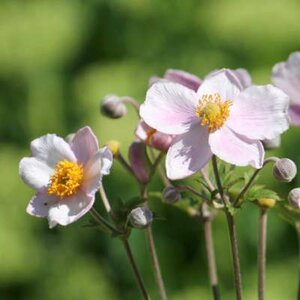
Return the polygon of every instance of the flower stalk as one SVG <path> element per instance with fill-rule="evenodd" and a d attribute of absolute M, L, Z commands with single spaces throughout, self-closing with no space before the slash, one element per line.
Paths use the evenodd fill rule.
<path fill-rule="evenodd" d="M 298 242 L 298 287 L 297 300 L 300 300 L 300 222 L 298 222 L 297 224 L 296 222 L 296 227 Z"/>

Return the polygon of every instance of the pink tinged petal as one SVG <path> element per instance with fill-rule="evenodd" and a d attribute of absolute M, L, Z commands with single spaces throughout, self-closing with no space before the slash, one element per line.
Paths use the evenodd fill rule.
<path fill-rule="evenodd" d="M 31 200 L 26 208 L 26 212 L 31 215 L 37 217 L 44 218 L 48 216 L 49 208 L 53 205 L 59 200 L 56 196 L 50 195 L 48 195 L 46 191 L 44 191 L 37 193 Z"/>
<path fill-rule="evenodd" d="M 153 134 L 150 140 L 150 146 L 158 150 L 163 151 L 167 151 L 169 148 L 174 138 L 174 136 L 157 131 L 157 132 Z"/>
<path fill-rule="evenodd" d="M 295 52 L 291 54 L 286 62 L 282 62 L 277 64 L 273 67 L 272 74 L 272 80 L 273 84 L 281 89 L 291 98 L 292 102 L 296 103 L 300 103 L 300 52 Z"/>
<path fill-rule="evenodd" d="M 42 161 L 34 157 L 25 157 L 20 161 L 19 168 L 19 173 L 24 182 L 33 188 L 37 190 L 39 190 L 47 186 L 49 182 L 50 177 L 53 173 L 53 168 L 50 167 Z"/>
<path fill-rule="evenodd" d="M 180 134 L 186 132 L 193 122 L 197 121 L 195 110 L 198 98 L 195 92 L 179 84 L 168 82 L 158 82 L 150 87 L 147 93 L 145 102 L 140 108 L 140 114 L 147 124 L 155 129 L 164 133 L 173 134 Z"/>
<path fill-rule="evenodd" d="M 288 114 L 287 114 L 289 99 L 287 95 L 279 89 L 271 85 L 267 85 L 265 86 L 253 86 L 246 89 L 238 96 L 230 110 L 230 116 L 226 123 L 231 128 L 236 132 L 245 136 L 251 139 L 257 139 L 261 140 L 266 139 L 272 139 L 284 132 L 289 126 Z"/>
<path fill-rule="evenodd" d="M 190 131 L 175 138 L 168 151 L 166 159 L 166 165 L 167 175 L 171 180 L 175 180 L 184 178 L 189 176 L 193 174 L 205 166 L 211 157 L 212 155 L 210 148 L 208 144 L 208 132 L 206 128 L 200 126 L 200 124 L 195 124 L 190 130 Z"/>
<path fill-rule="evenodd" d="M 135 132 L 135 136 L 141 141 L 145 142 L 147 140 L 148 136 L 148 132 L 154 129 L 152 128 L 146 124 L 147 123 L 142 120 L 140 120 L 136 128 Z"/>
<path fill-rule="evenodd" d="M 113 162 L 113 156 L 112 152 L 106 147 L 104 147 L 99 150 L 101 154 L 101 174 L 104 175 L 108 175 L 112 166 Z"/>
<path fill-rule="evenodd" d="M 68 143 L 63 139 L 59 137 L 54 134 L 48 134 L 36 139 L 31 142 L 31 147 L 32 155 L 40 160 L 45 162 L 48 166 L 53 167 L 60 161 L 63 160 L 72 161 L 76 161 L 76 158 Z"/>
<path fill-rule="evenodd" d="M 201 99 L 205 95 L 218 93 L 221 97 L 222 102 L 223 101 L 229 100 L 233 101 L 237 96 L 240 92 L 242 88 L 241 84 L 235 75 L 228 69 L 224 69 L 213 73 L 206 78 L 201 85 L 197 92 L 198 99 Z"/>
<path fill-rule="evenodd" d="M 170 69 L 166 71 L 166 72 L 164 75 L 164 79 L 168 80 L 172 82 L 178 83 L 182 85 L 195 91 L 197 91 L 202 82 L 202 80 L 198 77 L 194 75 L 187 72 L 180 70 Z"/>
<path fill-rule="evenodd" d="M 149 80 L 149 87 L 153 85 L 154 83 L 158 83 L 157 82 L 162 80 L 162 78 L 157 76 L 151 76 Z"/>
<path fill-rule="evenodd" d="M 246 69 L 241 68 L 237 68 L 239 69 L 231 70 L 239 80 L 243 88 L 244 89 L 252 85 L 252 79 L 249 73 Z"/>
<path fill-rule="evenodd" d="M 71 145 L 71 149 L 72 149 L 79 163 L 86 164 L 89 159 L 96 153 L 99 148 L 97 139 L 90 127 L 84 127 L 79 130 L 72 139 Z"/>
<path fill-rule="evenodd" d="M 49 223 L 49 227 L 52 228 L 58 224 L 65 226 L 76 221 L 90 210 L 93 206 L 95 197 L 87 195 L 79 189 L 75 195 L 58 201 L 53 204 L 49 209 L 48 219 Z"/>
<path fill-rule="evenodd" d="M 289 108 L 289 113 L 290 121 L 291 125 L 298 126 L 300 126 L 300 104 L 291 104 Z"/>
<path fill-rule="evenodd" d="M 257 168 L 261 168 L 264 160 L 264 150 L 263 146 L 261 142 L 256 140 L 252 140 L 244 136 L 239 135 L 226 126 L 224 126 L 213 133 L 209 137 L 209 144 L 213 153 L 218 157 L 226 162 L 239 166 L 245 166 L 249 165 Z"/>

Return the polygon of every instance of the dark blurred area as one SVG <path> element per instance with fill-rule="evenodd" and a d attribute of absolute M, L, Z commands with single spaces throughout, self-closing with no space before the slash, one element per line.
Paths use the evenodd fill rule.
<path fill-rule="evenodd" d="M 31 140 L 46 133 L 56 133 L 63 137 L 85 125 L 92 126 L 102 145 L 109 139 L 119 139 L 122 144 L 122 152 L 127 155 L 127 147 L 134 138 L 134 130 L 137 120 L 134 111 L 130 109 L 127 116 L 119 120 L 109 120 L 99 114 L 99 102 L 106 93 L 132 96 L 142 102 L 147 89 L 149 77 L 154 74 L 162 75 L 167 68 L 183 69 L 202 77 L 212 70 L 223 67 L 248 69 L 257 85 L 269 83 L 273 64 L 286 59 L 289 53 L 300 49 L 300 2 L 296 0 L 241 1 L 237 0 L 216 1 L 192 0 L 187 1 L 173 0 L 26 0 L 2 0 L 0 4 L 0 164 L 0 300 L 17 299 L 69 300 L 84 299 L 139 299 L 139 294 L 121 243 L 95 230 L 83 227 L 88 221 L 88 216 L 67 227 L 48 228 L 47 221 L 33 218 L 25 213 L 25 208 L 33 193 L 18 177 L 18 164 L 21 157 L 30 155 L 29 146 Z M 155 221 L 153 228 L 162 270 L 170 299 L 211 299 L 209 286 L 202 226 L 174 207 L 154 201 L 149 205 L 163 220 Z M 270 213 L 268 229 L 267 299 L 278 300 L 295 299 L 297 284 L 297 247 L 295 230 L 274 212 Z M 245 298 L 251 300 L 256 298 L 256 251 L 258 211 L 254 205 L 245 205 L 237 216 Z M 227 229 L 224 216 L 219 215 L 213 225 L 222 299 L 234 299 L 233 281 Z M 120 197 L 125 201 L 138 193 L 134 181 L 115 162 L 111 175 L 103 181 L 112 201 Z M 133 233 L 129 240 L 153 300 L 158 298 L 144 234 L 142 230 Z M 300 129 L 292 128 L 283 136 L 280 150 L 269 154 L 294 159 L 299 167 L 299 143 Z M 284 198 L 290 189 L 298 185 L 300 177 L 290 184 L 277 184 L 273 178 L 268 167 L 260 178 Z M 160 181 L 156 178 L 151 190 L 163 190 Z M 97 209 L 103 210 L 98 198 Z"/>

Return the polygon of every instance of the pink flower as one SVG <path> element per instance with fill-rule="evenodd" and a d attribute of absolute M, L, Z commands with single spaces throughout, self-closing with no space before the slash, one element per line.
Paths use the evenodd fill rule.
<path fill-rule="evenodd" d="M 140 109 L 140 114 L 147 124 L 159 131 L 164 133 L 177 135 L 170 147 L 167 154 L 166 163 L 167 174 L 170 179 L 180 179 L 193 174 L 207 164 L 213 154 L 229 163 L 241 166 L 251 165 L 257 168 L 261 168 L 264 157 L 264 148 L 259 140 L 275 138 L 288 128 L 287 108 L 288 104 L 288 96 L 279 89 L 271 85 L 261 86 L 251 86 L 245 89 L 232 71 L 224 69 L 213 74 L 206 78 L 196 92 L 182 85 L 171 82 L 157 82 L 150 87 L 147 93 L 145 102 Z"/>
<path fill-rule="evenodd" d="M 174 137 L 174 135 L 171 135 L 160 132 L 147 125 L 143 120 L 140 120 L 138 124 L 136 129 L 135 134 L 138 139 L 139 140 L 148 145 L 158 150 L 166 152 L 169 148 Z"/>
<path fill-rule="evenodd" d="M 84 127 L 76 133 L 69 144 L 63 139 L 54 134 L 48 134 L 36 139 L 31 142 L 31 146 L 32 156 L 23 158 L 20 162 L 19 168 L 19 172 L 24 182 L 36 190 L 36 194 L 31 200 L 27 207 L 27 213 L 33 216 L 44 218 L 48 218 L 50 229 L 58 224 L 63 225 L 67 225 L 77 220 L 90 210 L 94 204 L 95 194 L 101 184 L 102 175 L 108 174 L 112 163 L 112 155 L 107 148 L 99 149 L 97 138 L 89 127 Z"/>
<path fill-rule="evenodd" d="M 291 103 L 289 109 L 289 113 L 292 125 L 300 126 L 300 52 L 295 52 L 290 54 L 287 61 L 278 63 L 273 67 L 272 74 L 272 80 L 273 84 L 283 90 L 291 99 Z"/>

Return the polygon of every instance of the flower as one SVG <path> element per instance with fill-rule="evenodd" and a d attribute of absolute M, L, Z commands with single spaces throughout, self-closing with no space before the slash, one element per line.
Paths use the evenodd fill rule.
<path fill-rule="evenodd" d="M 273 84 L 283 90 L 291 99 L 291 103 L 289 109 L 290 121 L 292 125 L 300 126 L 300 52 L 294 52 L 289 55 L 287 62 L 282 62 L 275 64 L 272 70 L 272 80 Z"/>
<path fill-rule="evenodd" d="M 102 175 L 108 175 L 112 164 L 112 154 L 106 147 L 99 149 L 97 138 L 89 127 L 84 127 L 77 132 L 69 144 L 63 139 L 54 134 L 48 134 L 36 139 L 31 142 L 31 146 L 32 156 L 23 158 L 20 162 L 19 169 L 20 175 L 24 182 L 33 188 L 37 191 L 36 195 L 32 198 L 26 209 L 30 215 L 43 218 L 48 218 L 50 229 L 58 224 L 63 225 L 67 225 L 77 220 L 90 210 L 94 203 L 95 195 L 101 184 Z"/>
<path fill-rule="evenodd" d="M 157 82 L 150 87 L 147 93 L 145 102 L 141 105 L 140 114 L 147 124 L 155 129 L 164 133 L 177 135 L 169 148 L 166 159 L 167 176 L 171 179 L 180 179 L 191 175 L 207 164 L 213 154 L 229 163 L 241 166 L 251 165 L 257 168 L 261 168 L 264 157 L 264 150 L 262 144 L 259 140 L 275 138 L 288 128 L 287 108 L 289 99 L 287 95 L 279 89 L 271 85 L 261 86 L 251 86 L 245 89 L 237 77 L 231 70 L 223 69 L 212 74 L 205 79 L 196 92 L 182 85 L 171 82 Z"/>

